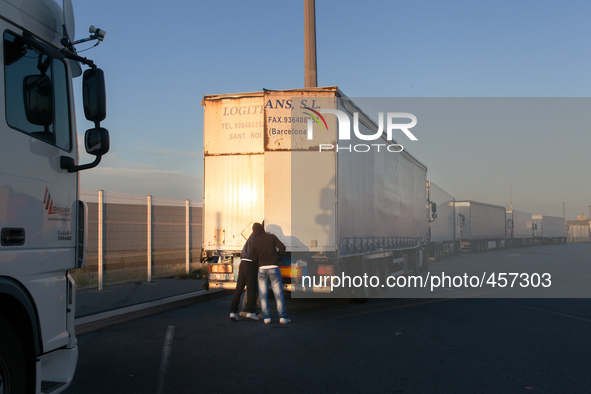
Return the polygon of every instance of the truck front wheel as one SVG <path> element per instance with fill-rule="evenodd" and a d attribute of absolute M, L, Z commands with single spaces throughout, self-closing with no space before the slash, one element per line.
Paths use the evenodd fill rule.
<path fill-rule="evenodd" d="M 17 393 L 27 393 L 27 377 L 26 372 L 28 369 L 25 354 L 25 350 L 21 343 L 21 339 L 16 330 L 10 322 L 5 319 L 0 317 L 0 394 Z M 31 377 L 28 381 L 35 380 Z"/>

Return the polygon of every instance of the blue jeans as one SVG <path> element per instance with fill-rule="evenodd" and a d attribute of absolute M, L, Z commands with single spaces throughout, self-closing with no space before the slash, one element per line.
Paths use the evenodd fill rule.
<path fill-rule="evenodd" d="M 282 287 L 281 274 L 279 268 L 269 268 L 265 269 L 259 268 L 258 275 L 258 280 L 261 308 L 264 319 L 270 318 L 270 315 L 268 299 L 268 288 L 270 283 L 276 302 L 279 318 L 286 318 L 284 299 Z"/>

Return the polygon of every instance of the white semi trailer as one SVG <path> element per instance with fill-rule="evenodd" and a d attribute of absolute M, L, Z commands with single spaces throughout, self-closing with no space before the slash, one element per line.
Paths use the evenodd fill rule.
<path fill-rule="evenodd" d="M 235 288 L 240 251 L 250 233 L 253 222 L 264 222 L 266 230 L 276 235 L 288 248 L 280 267 L 285 290 L 320 292 L 331 291 L 319 281 L 323 277 L 342 274 L 375 276 L 382 280 L 388 275 L 426 269 L 426 250 L 428 239 L 426 188 L 426 167 L 393 140 L 392 134 L 398 131 L 397 138 L 408 141 L 400 129 L 389 133 L 378 131 L 380 127 L 358 108 L 336 87 L 316 88 L 204 96 L 202 103 L 205 112 L 204 127 L 204 252 L 209 261 L 209 287 L 214 288 Z M 412 114 L 396 113 L 387 121 L 389 126 L 394 123 L 393 117 L 407 117 L 412 119 Z M 366 298 L 368 288 L 350 292 Z"/>
<path fill-rule="evenodd" d="M 483 252 L 489 249 L 505 247 L 505 227 L 506 215 L 504 207 L 475 201 L 456 201 L 455 204 L 457 216 L 460 228 L 460 237 L 462 250 L 477 252 Z"/>
<path fill-rule="evenodd" d="M 545 244 L 566 243 L 567 239 L 566 230 L 566 226 L 564 218 L 545 215 L 532 215 L 533 224 L 534 238 L 536 243 Z"/>
<path fill-rule="evenodd" d="M 91 61 L 76 54 L 72 5 L 69 1 L 63 1 L 63 9 L 53 0 L 0 0 L 0 29 L 2 36 L 0 91 L 0 223 L 0 393 L 59 393 L 66 389 L 73 379 L 78 357 L 77 341 L 74 330 L 75 287 L 69 271 L 83 266 L 86 256 L 87 217 L 86 206 L 79 198 L 79 171 L 96 166 L 109 148 L 108 132 L 99 125 L 106 115 L 105 91 L 103 73 Z M 85 133 L 86 150 L 97 157 L 93 163 L 78 166 L 78 151 L 72 79 L 82 74 L 81 64 L 88 66 L 83 78 L 84 115 L 96 126 Z M 81 40 L 104 39 L 104 31 L 92 28 L 93 36 Z"/>

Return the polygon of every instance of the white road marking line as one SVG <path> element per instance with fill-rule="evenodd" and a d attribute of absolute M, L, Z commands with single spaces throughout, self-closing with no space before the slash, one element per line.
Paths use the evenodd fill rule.
<path fill-rule="evenodd" d="M 175 326 L 168 326 L 162 351 L 160 366 L 157 383 L 157 393 L 162 394 L 164 391 L 165 376 L 167 369 L 171 353 Z"/>

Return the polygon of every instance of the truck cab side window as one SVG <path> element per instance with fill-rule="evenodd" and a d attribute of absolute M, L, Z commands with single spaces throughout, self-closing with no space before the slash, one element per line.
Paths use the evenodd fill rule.
<path fill-rule="evenodd" d="M 4 66 L 6 106 L 6 122 L 13 128 L 70 152 L 72 146 L 70 129 L 67 74 L 66 68 L 63 61 L 50 58 L 45 54 L 28 46 L 24 41 L 17 36 L 9 32 L 4 32 Z"/>

